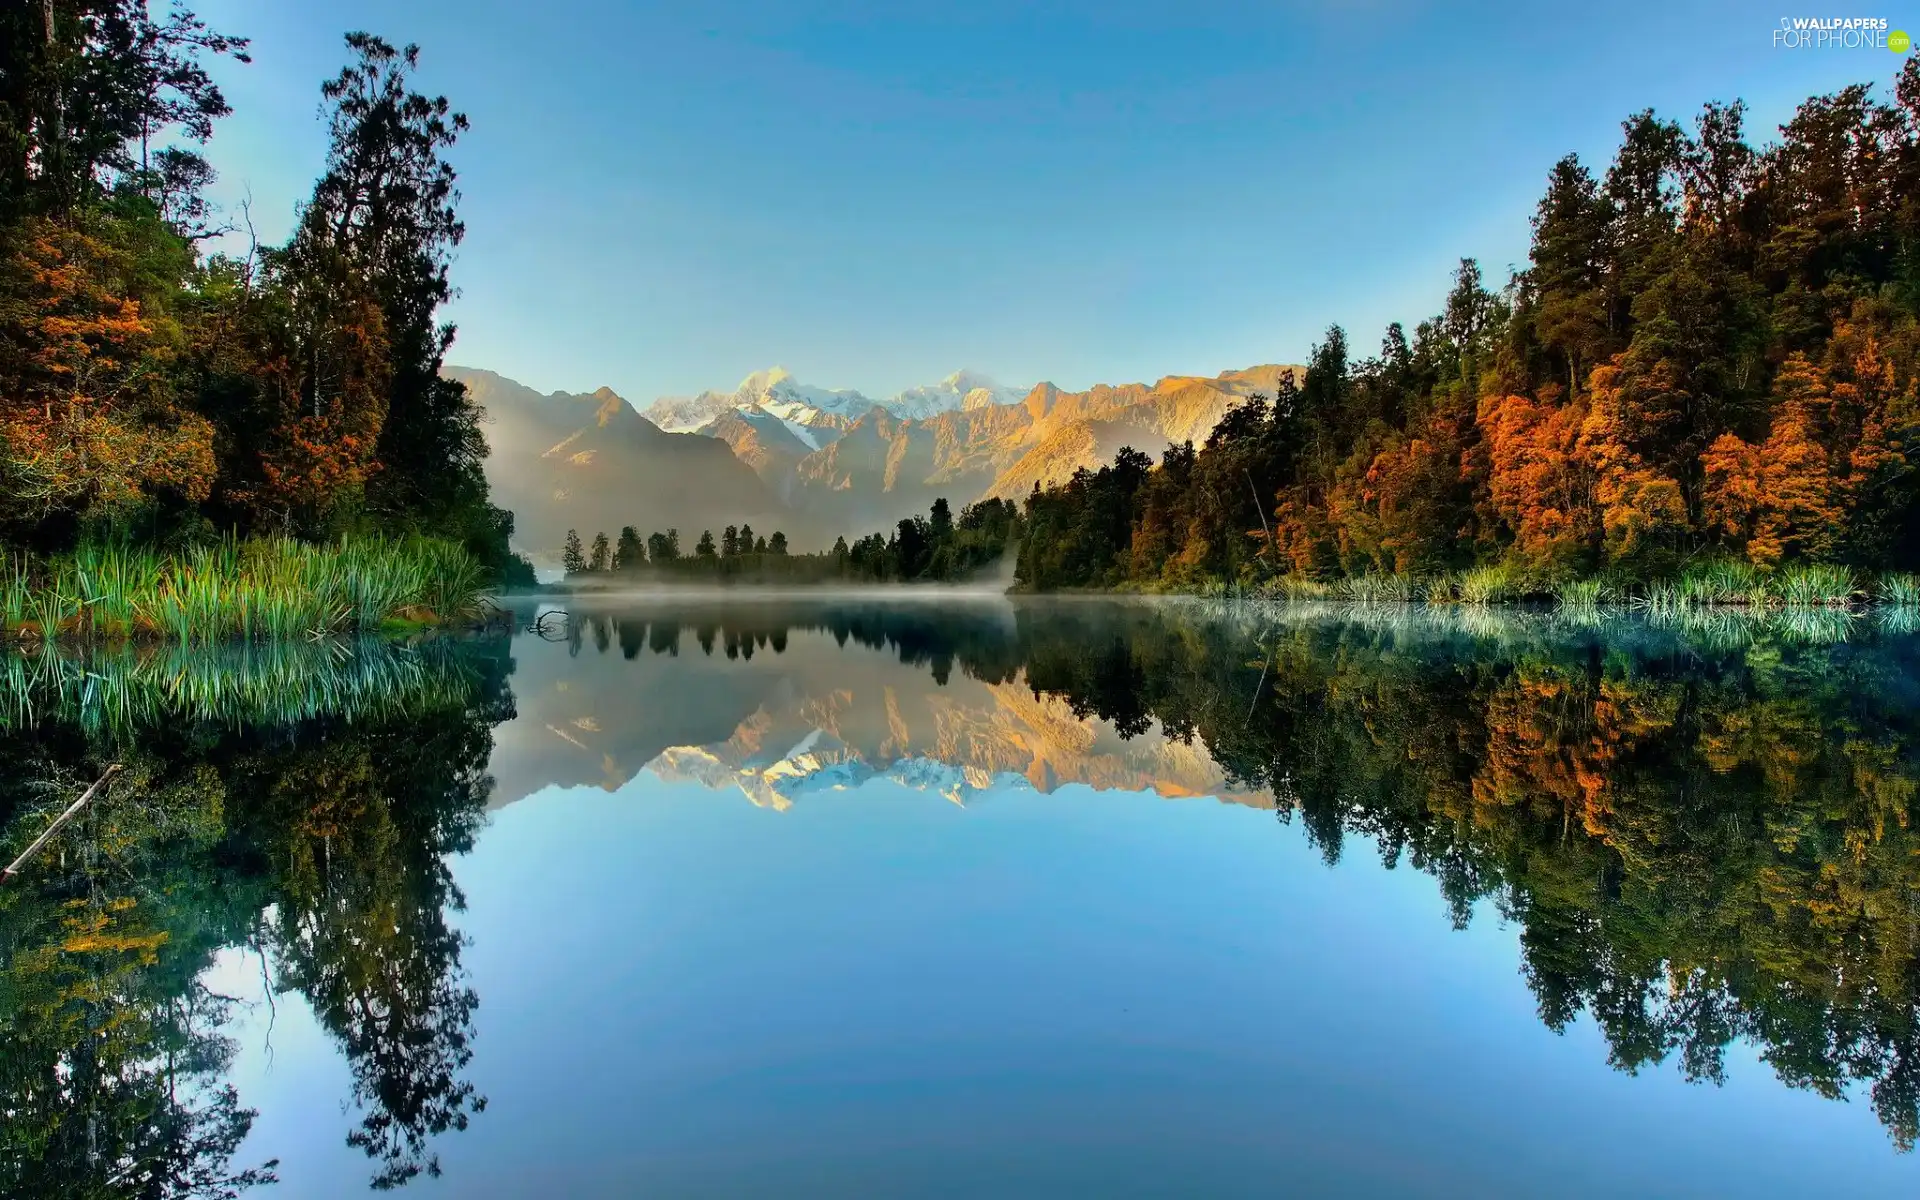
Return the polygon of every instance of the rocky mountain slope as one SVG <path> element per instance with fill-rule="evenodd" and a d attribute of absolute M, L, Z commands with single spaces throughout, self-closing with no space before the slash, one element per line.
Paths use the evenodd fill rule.
<path fill-rule="evenodd" d="M 828 522 L 883 525 L 895 517 L 919 510 L 942 494 L 957 506 L 989 495 L 1021 499 L 1035 486 L 1062 482 L 1080 467 L 1097 468 L 1125 444 L 1155 456 L 1177 441 L 1202 441 L 1229 408 L 1254 394 L 1273 395 L 1280 378 L 1303 368 L 1271 364 L 1211 377 L 1169 376 L 1154 384 L 1100 385 L 1082 392 L 1067 392 L 1043 382 L 1016 403 L 991 403 L 947 411 L 923 420 L 908 420 L 873 411 L 852 424 L 836 441 L 796 462 L 797 486 L 787 492 L 795 505 L 820 514 Z"/>
<path fill-rule="evenodd" d="M 544 565 L 557 564 L 567 529 L 577 529 L 585 541 L 601 530 L 613 537 L 624 524 L 635 524 L 643 533 L 677 527 L 689 548 L 701 530 L 746 520 L 765 529 L 787 528 L 792 536 L 806 536 L 804 524 L 726 443 L 711 437 L 663 432 L 609 388 L 585 395 L 556 392 L 546 396 L 489 371 L 449 367 L 445 374 L 466 384 L 473 399 L 486 411 L 481 428 L 490 448 L 485 470 L 495 503 L 515 511 L 515 545 Z"/>
<path fill-rule="evenodd" d="M 791 497 L 795 484 L 797 463 L 818 449 L 817 439 L 805 440 L 785 422 L 769 413 L 756 409 L 729 409 L 701 428 L 700 434 L 726 442 L 739 460 L 746 464 L 784 501 Z"/>

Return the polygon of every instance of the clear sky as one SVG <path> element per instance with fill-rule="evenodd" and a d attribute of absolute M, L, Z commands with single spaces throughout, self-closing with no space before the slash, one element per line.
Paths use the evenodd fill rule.
<path fill-rule="evenodd" d="M 1431 315 L 1459 256 L 1477 256 L 1496 280 L 1525 259 L 1528 219 L 1552 161 L 1572 149 L 1603 167 L 1624 115 L 1647 106 L 1688 119 L 1703 100 L 1745 98 L 1755 131 L 1768 134 L 1807 94 L 1892 78 L 1900 61 L 1887 51 L 1774 48 L 1780 13 L 1748 4 L 1167 3 L 1008 0 L 855 2 L 526 0 L 203 0 L 195 7 L 219 28 L 254 38 L 255 63 L 220 71 L 235 110 L 211 145 L 224 199 L 248 194 L 261 237 L 283 236 L 325 153 L 317 86 L 345 60 L 340 34 L 355 27 L 423 45 L 422 88 L 447 94 L 475 126 L 455 150 L 469 232 L 456 266 L 457 363 L 491 368 L 543 390 L 611 386 L 634 401 L 732 386 L 751 370 L 782 363 L 807 382 L 881 395 L 970 366 L 1016 386 L 1048 378 L 1068 388 L 1301 359 L 1320 330 L 1337 320 L 1368 350 L 1388 321 Z M 1875 11 L 1898 27 L 1920 32 L 1920 9 Z"/>

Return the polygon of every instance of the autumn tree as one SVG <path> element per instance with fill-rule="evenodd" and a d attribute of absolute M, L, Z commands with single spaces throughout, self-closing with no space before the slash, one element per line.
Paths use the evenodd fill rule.
<path fill-rule="evenodd" d="M 366 478 L 366 508 L 389 522 L 456 534 L 485 559 L 502 556 L 512 518 L 487 504 L 478 416 L 462 385 L 439 372 L 455 330 L 436 315 L 452 294 L 447 268 L 465 229 L 455 210 L 455 172 L 444 156 L 469 125 L 444 97 L 429 97 L 410 88 L 419 60 L 418 46 L 397 47 L 371 34 L 355 32 L 345 38 L 354 60 L 321 89 L 327 106 L 331 144 L 327 164 L 277 269 L 299 300 L 304 349 L 314 363 L 306 384 L 324 418 L 331 403 L 351 397 L 335 380 L 348 377 L 328 368 L 325 338 L 338 328 L 362 324 L 364 306 L 377 307 L 386 350 L 381 392 L 385 410 L 376 422 L 363 417 L 332 441 L 344 450 L 348 436 L 358 454 L 366 427 L 375 434 L 365 453 L 379 467 Z"/>
<path fill-rule="evenodd" d="M 110 225 L 88 229 L 37 218 L 13 229 L 11 252 L 0 264 L 0 519 L 18 532 L 29 532 L 51 517 L 120 514 L 165 492 L 193 502 L 207 497 L 213 474 L 212 427 L 182 403 L 168 368 L 180 346 L 181 330 L 162 307 L 152 312 L 130 293 L 136 258 Z"/>

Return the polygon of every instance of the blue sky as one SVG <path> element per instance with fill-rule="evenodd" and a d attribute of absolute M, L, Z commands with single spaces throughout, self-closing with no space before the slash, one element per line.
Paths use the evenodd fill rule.
<path fill-rule="evenodd" d="M 1552 161 L 1570 149 L 1603 166 L 1623 117 L 1644 106 L 1688 118 L 1705 99 L 1746 99 L 1755 131 L 1770 132 L 1807 94 L 1892 78 L 1899 61 L 1887 51 L 1774 49 L 1778 13 L 1745 4 L 1488 5 L 1061 2 L 851 3 L 413 0 L 409 3 L 204 0 L 196 7 L 219 28 L 253 37 L 255 63 L 220 70 L 235 110 L 211 146 L 225 200 L 248 196 L 261 237 L 282 237 L 325 152 L 317 85 L 343 62 L 340 34 L 355 27 L 423 45 L 422 88 L 447 94 L 475 126 L 455 150 L 469 232 L 456 264 L 456 362 L 495 369 L 543 390 L 611 386 L 637 402 L 734 384 L 749 371 L 780 363 L 808 382 L 885 394 L 968 366 L 1020 386 L 1045 378 L 1071 388 L 1303 358 L 1317 333 L 1336 320 L 1366 349 L 1389 321 L 1430 315 L 1459 256 L 1477 256 L 1497 279 L 1526 256 L 1527 220 Z M 1920 14 L 1886 10 L 1895 28 L 1920 29 Z"/>

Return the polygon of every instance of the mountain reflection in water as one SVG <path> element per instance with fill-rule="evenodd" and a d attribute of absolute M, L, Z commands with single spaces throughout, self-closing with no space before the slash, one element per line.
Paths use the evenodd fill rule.
<path fill-rule="evenodd" d="M 1920 641 L 1883 630 L 1661 629 L 1630 618 L 1385 609 L 1264 611 L 1152 603 L 652 602 L 580 604 L 550 637 L 195 652 L 146 650 L 0 659 L 10 696 L 0 715 L 0 821 L 9 860 L 108 762 L 124 777 L 0 898 L 0 1194 L 112 1196 L 221 1194 L 268 1180 L 275 1148 L 248 1137 L 256 1116 L 230 1081 L 237 1001 L 211 983 L 216 960 L 243 952 L 282 1000 L 297 995 L 348 1069 L 341 1137 L 365 1154 L 376 1187 L 438 1173 L 447 1137 L 488 1118 L 474 1072 L 477 993 L 462 954 L 487 928 L 461 932 L 454 869 L 496 810 L 554 786 L 622 789 L 638 778 L 698 784 L 776 811 L 822 803 L 880 777 L 941 802 L 1010 804 L 1072 784 L 1272 808 L 1331 863 L 1362 853 L 1430 875 L 1457 925 L 1494 918 L 1511 924 L 1540 1021 L 1558 1031 L 1590 1017 L 1618 1070 L 1666 1069 L 1718 1083 L 1731 1047 L 1749 1042 L 1786 1087 L 1865 1102 L 1900 1152 L 1920 1134 L 1920 1024 L 1916 1023 Z"/>

